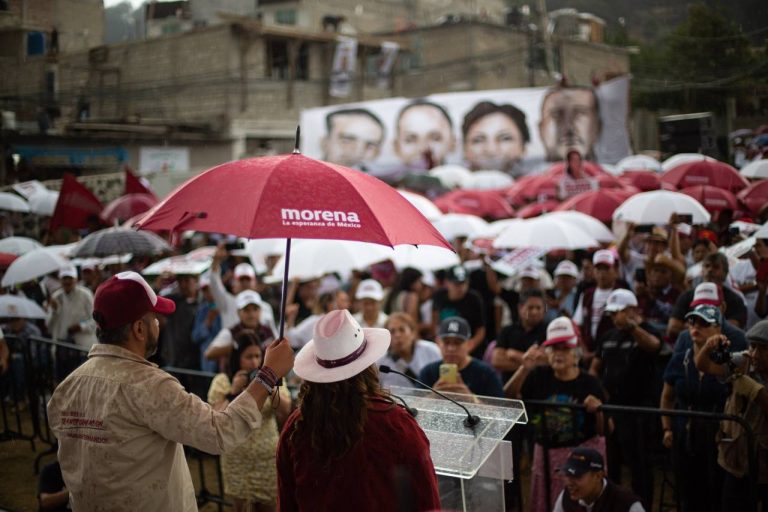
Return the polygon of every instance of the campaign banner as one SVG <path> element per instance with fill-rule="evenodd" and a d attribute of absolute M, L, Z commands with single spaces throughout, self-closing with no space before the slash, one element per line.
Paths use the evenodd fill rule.
<path fill-rule="evenodd" d="M 409 173 L 423 173 L 436 165 L 457 164 L 473 170 L 500 170 L 516 177 L 541 172 L 563 158 L 568 150 L 576 149 L 588 160 L 612 164 L 631 153 L 627 128 L 627 109 L 628 77 L 620 77 L 595 87 L 544 87 L 434 94 L 423 98 L 411 99 L 402 97 L 308 109 L 301 113 L 302 138 L 301 149 L 304 155 L 359 169 L 385 179 L 396 180 Z"/>
<path fill-rule="evenodd" d="M 381 51 L 377 65 L 377 87 L 381 89 L 387 89 L 390 84 L 391 74 L 399 49 L 399 45 L 394 42 L 384 41 L 381 46 Z"/>
<path fill-rule="evenodd" d="M 139 153 L 139 173 L 143 175 L 172 172 L 186 172 L 190 170 L 190 161 L 189 148 L 185 147 L 157 146 L 159 147 L 145 146 L 141 146 Z"/>
<path fill-rule="evenodd" d="M 356 68 L 357 57 L 357 40 L 349 37 L 339 36 L 333 60 L 330 81 L 330 87 L 329 92 L 330 96 L 343 98 L 347 97 L 351 94 L 352 86 Z"/>

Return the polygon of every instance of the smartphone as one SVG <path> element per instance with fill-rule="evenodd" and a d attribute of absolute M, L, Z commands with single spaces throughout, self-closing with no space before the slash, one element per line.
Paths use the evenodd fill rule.
<path fill-rule="evenodd" d="M 758 266 L 756 273 L 756 281 L 761 282 L 768 280 L 768 259 L 761 259 Z"/>
<path fill-rule="evenodd" d="M 458 368 L 457 364 L 452 364 L 444 363 L 439 366 L 440 379 L 445 382 L 449 383 L 454 384 L 458 382 Z"/>
<path fill-rule="evenodd" d="M 243 242 L 239 241 L 237 242 L 232 242 L 225 244 L 225 249 L 230 252 L 233 251 L 238 250 L 242 250 L 245 248 L 245 244 Z"/>
<path fill-rule="evenodd" d="M 693 221 L 693 215 L 691 214 L 676 214 L 677 220 L 678 222 L 687 224 L 692 225 Z"/>
<path fill-rule="evenodd" d="M 652 224 L 640 224 L 642 225 L 638 225 L 634 228 L 635 233 L 651 233 L 653 229 L 654 225 Z"/>
<path fill-rule="evenodd" d="M 635 282 L 639 282 L 644 283 L 646 282 L 646 273 L 644 268 L 639 268 L 635 270 L 634 279 Z"/>

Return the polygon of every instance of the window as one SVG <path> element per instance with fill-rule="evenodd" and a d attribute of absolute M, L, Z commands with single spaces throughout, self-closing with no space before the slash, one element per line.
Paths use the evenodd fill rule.
<path fill-rule="evenodd" d="M 267 76 L 274 79 L 285 80 L 290 78 L 289 42 L 285 40 L 267 40 L 266 46 L 267 58 Z M 296 72 L 295 79 L 300 80 L 307 80 L 309 76 L 309 58 L 308 45 L 302 42 L 298 47 L 296 58 Z"/>
<path fill-rule="evenodd" d="M 292 9 L 282 9 L 275 12 L 275 22 L 279 24 L 288 25 L 295 25 L 297 16 L 296 15 L 296 11 Z"/>

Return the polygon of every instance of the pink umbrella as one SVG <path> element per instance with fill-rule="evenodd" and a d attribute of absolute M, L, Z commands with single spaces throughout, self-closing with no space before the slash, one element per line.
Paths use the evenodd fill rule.
<path fill-rule="evenodd" d="M 287 238 L 286 255 L 290 255 L 290 242 L 292 238 L 350 240 L 370 242 L 391 246 L 402 244 L 427 244 L 453 249 L 432 224 L 406 199 L 392 187 L 370 175 L 338 165 L 308 158 L 298 153 L 298 148 L 293 154 L 248 159 L 222 164 L 192 178 L 177 188 L 138 222 L 140 228 L 154 230 L 220 232 L 250 238 Z M 289 280 L 289 261 L 285 263 L 280 329 L 280 337 L 283 333 L 286 293 Z"/>
<path fill-rule="evenodd" d="M 550 200 L 540 202 L 532 203 L 520 209 L 517 213 L 517 217 L 525 219 L 539 216 L 545 213 L 555 211 L 560 204 L 560 201 Z"/>
<path fill-rule="evenodd" d="M 748 210 L 758 216 L 768 205 L 768 179 L 752 183 L 748 188 L 744 189 L 738 193 L 738 199 L 745 205 Z"/>
<path fill-rule="evenodd" d="M 455 190 L 438 198 L 433 202 L 445 213 L 463 213 L 496 220 L 513 217 L 515 212 L 510 205 L 502 196 L 499 192 L 490 190 Z"/>
<path fill-rule="evenodd" d="M 611 222 L 613 213 L 627 198 L 622 193 L 616 193 L 612 190 L 596 190 L 581 193 L 568 199 L 557 206 L 556 211 L 564 211 L 573 210 L 581 212 L 591 216 L 607 224 Z"/>
<path fill-rule="evenodd" d="M 699 185 L 682 189 L 680 192 L 696 199 L 704 208 L 710 212 L 717 212 L 725 210 L 734 210 L 738 209 L 738 202 L 736 196 L 727 190 L 722 189 L 709 185 Z"/>
<path fill-rule="evenodd" d="M 149 210 L 159 202 L 153 195 L 141 193 L 133 193 L 124 195 L 108 203 L 100 215 L 101 219 L 108 224 L 112 224 L 116 221 L 121 222 L 136 216 Z"/>
<path fill-rule="evenodd" d="M 525 184 L 525 186 L 522 191 L 523 197 L 529 200 L 536 200 L 540 201 L 546 199 L 556 199 L 559 194 L 559 185 L 561 177 L 552 175 L 541 175 L 536 177 L 532 180 Z"/>
<path fill-rule="evenodd" d="M 533 183 L 539 176 L 529 175 L 520 178 L 511 186 L 506 189 L 501 191 L 503 197 L 514 207 L 520 207 L 526 205 L 526 200 L 524 194 L 525 189 L 529 183 Z"/>
<path fill-rule="evenodd" d="M 719 161 L 700 160 L 689 162 L 673 167 L 662 175 L 661 181 L 674 186 L 678 189 L 699 185 L 709 185 L 735 193 L 748 187 L 749 183 L 739 173 L 736 169 L 729 165 Z"/>
<path fill-rule="evenodd" d="M 582 166 L 584 173 L 590 176 L 596 176 L 602 174 L 608 174 L 605 170 L 596 163 L 588 161 L 583 161 Z M 565 173 L 565 162 L 560 162 L 553 165 L 544 173 L 545 175 L 562 177 Z"/>

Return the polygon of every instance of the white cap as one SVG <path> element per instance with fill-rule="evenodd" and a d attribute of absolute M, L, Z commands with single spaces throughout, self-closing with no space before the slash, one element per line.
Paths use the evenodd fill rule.
<path fill-rule="evenodd" d="M 72 266 L 68 266 L 60 269 L 58 273 L 58 278 L 61 279 L 67 277 L 77 279 L 78 275 L 76 267 Z"/>
<path fill-rule="evenodd" d="M 613 267 L 615 264 L 615 257 L 613 252 L 609 250 L 597 250 L 593 256 L 593 265 L 605 264 Z"/>
<path fill-rule="evenodd" d="M 357 288 L 355 296 L 356 299 L 372 299 L 380 302 L 384 297 L 383 289 L 380 283 L 373 279 L 367 279 L 360 282 Z"/>
<path fill-rule="evenodd" d="M 249 305 L 253 304 L 258 306 L 260 309 L 262 306 L 262 302 L 260 294 L 252 290 L 246 290 L 239 293 L 236 297 L 236 304 L 238 310 L 242 309 Z"/>
<path fill-rule="evenodd" d="M 201 289 L 205 287 L 210 286 L 211 282 L 210 274 L 206 273 L 202 275 L 201 275 L 199 279 L 199 288 Z"/>
<path fill-rule="evenodd" d="M 677 224 L 675 228 L 678 233 L 679 234 L 690 237 L 693 231 L 692 226 L 686 223 L 679 223 L 681 224 Z"/>
<path fill-rule="evenodd" d="M 539 269 L 535 267 L 531 266 L 527 266 L 521 270 L 517 275 L 521 278 L 529 278 L 539 280 L 541 277 L 541 273 Z"/>
<path fill-rule="evenodd" d="M 605 311 L 610 312 L 617 312 L 622 311 L 628 307 L 638 307 L 638 302 L 636 296 L 631 291 L 624 289 L 617 289 L 612 291 L 607 300 L 605 308 Z"/>
<path fill-rule="evenodd" d="M 718 306 L 722 303 L 723 299 L 722 293 L 720 288 L 716 283 L 708 282 L 701 282 L 695 289 L 692 301 L 689 306 L 692 308 L 701 304 Z"/>
<path fill-rule="evenodd" d="M 578 336 L 573 321 L 567 317 L 559 317 L 550 322 L 547 328 L 546 339 L 541 346 L 548 346 L 561 343 L 565 343 L 568 347 L 573 348 L 578 346 Z"/>
<path fill-rule="evenodd" d="M 556 267 L 554 271 L 554 275 L 555 277 L 563 275 L 570 276 L 575 278 L 579 278 L 580 276 L 579 270 L 575 263 L 569 260 L 562 260 Z"/>
<path fill-rule="evenodd" d="M 234 275 L 235 279 L 239 279 L 245 277 L 253 279 L 257 276 L 252 265 L 248 263 L 240 263 L 235 267 L 234 271 Z"/>

